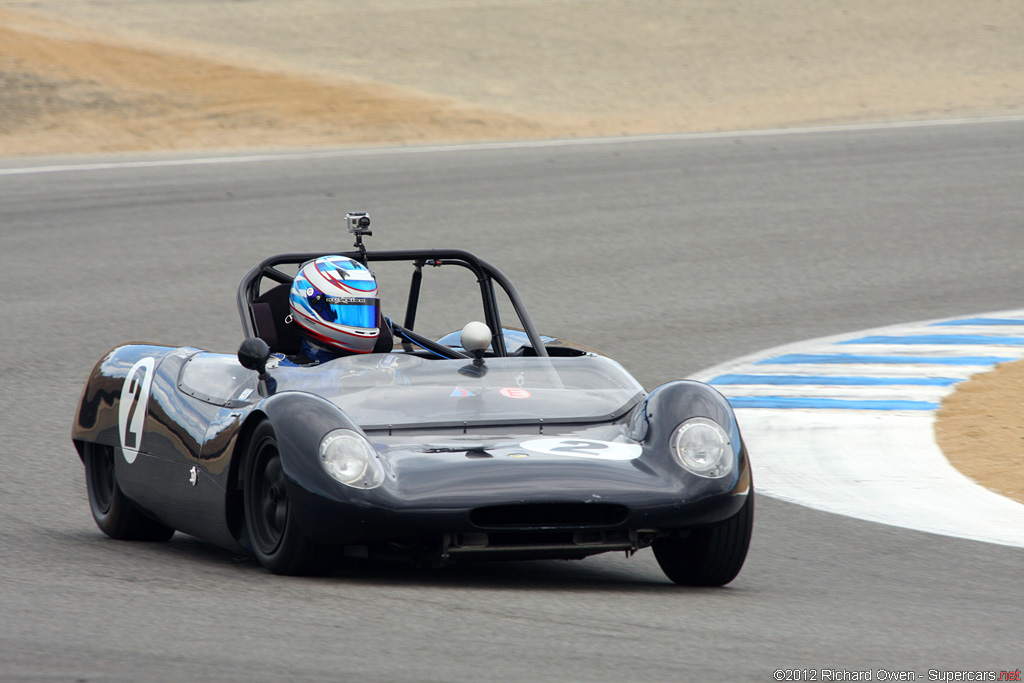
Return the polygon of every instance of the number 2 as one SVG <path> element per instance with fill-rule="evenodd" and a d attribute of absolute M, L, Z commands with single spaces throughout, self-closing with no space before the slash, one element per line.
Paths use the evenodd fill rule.
<path fill-rule="evenodd" d="M 145 357 L 136 362 L 129 371 L 125 378 L 120 397 L 119 412 L 119 430 L 124 458 L 129 464 L 133 463 L 138 455 L 138 450 L 141 445 L 143 431 L 155 365 L 155 358 Z"/>
<path fill-rule="evenodd" d="M 563 445 L 549 449 L 552 452 L 566 453 L 595 456 L 600 453 L 596 452 L 609 448 L 606 443 L 587 441 L 580 440 L 565 440 L 561 442 Z"/>

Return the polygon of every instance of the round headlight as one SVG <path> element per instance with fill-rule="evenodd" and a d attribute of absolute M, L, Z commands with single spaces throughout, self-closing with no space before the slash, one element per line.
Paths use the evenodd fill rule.
<path fill-rule="evenodd" d="M 384 482 L 384 471 L 372 446 L 361 435 L 349 430 L 339 429 L 329 433 L 322 439 L 319 449 L 321 463 L 327 472 L 340 483 L 357 488 L 374 488 Z"/>
<path fill-rule="evenodd" d="M 680 424 L 673 433 L 670 442 L 673 452 L 682 466 L 689 471 L 700 476 L 711 478 L 720 478 L 730 473 L 734 465 L 733 449 L 729 435 L 717 422 L 707 418 L 695 417 Z"/>

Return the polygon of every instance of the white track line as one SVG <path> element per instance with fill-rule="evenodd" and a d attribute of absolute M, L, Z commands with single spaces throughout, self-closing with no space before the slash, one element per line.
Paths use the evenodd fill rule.
<path fill-rule="evenodd" d="M 760 352 L 697 373 L 694 378 L 712 384 L 733 402 L 752 460 L 756 485 L 761 493 L 825 511 L 906 528 L 1024 548 L 1024 506 L 978 485 L 951 466 L 937 445 L 934 434 L 935 414 L 941 400 L 971 375 L 991 370 L 999 362 L 1024 358 L 1024 309 L 966 317 L 920 322 L 807 341 Z"/>
<path fill-rule="evenodd" d="M 589 138 L 478 143 L 424 146 L 324 149 L 309 151 L 230 155 L 174 159 L 162 159 L 34 166 L 0 169 L 0 176 L 127 169 L 137 169 L 248 163 L 404 154 L 441 153 L 605 145 L 644 142 L 663 142 L 741 138 L 900 129 L 1015 122 L 1024 122 L 1024 114 L 993 117 L 961 118 L 805 127 L 628 136 Z"/>

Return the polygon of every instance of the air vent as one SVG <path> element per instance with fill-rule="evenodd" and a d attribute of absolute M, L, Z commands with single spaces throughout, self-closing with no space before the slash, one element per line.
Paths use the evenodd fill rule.
<path fill-rule="evenodd" d="M 627 508 L 620 505 L 597 503 L 544 503 L 542 504 L 522 504 L 491 506 L 474 509 L 470 514 L 470 519 L 473 524 L 482 528 L 517 528 L 521 529 L 559 527 L 606 527 L 621 524 L 627 517 Z"/>

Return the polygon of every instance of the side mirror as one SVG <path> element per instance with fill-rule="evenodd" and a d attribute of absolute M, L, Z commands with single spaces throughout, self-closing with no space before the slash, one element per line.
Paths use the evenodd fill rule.
<path fill-rule="evenodd" d="M 266 380 L 269 376 L 266 371 L 266 366 L 270 356 L 270 347 L 264 340 L 257 337 L 252 337 L 243 341 L 238 350 L 237 355 L 240 364 L 247 369 L 257 371 L 259 374 L 259 380 Z"/>

